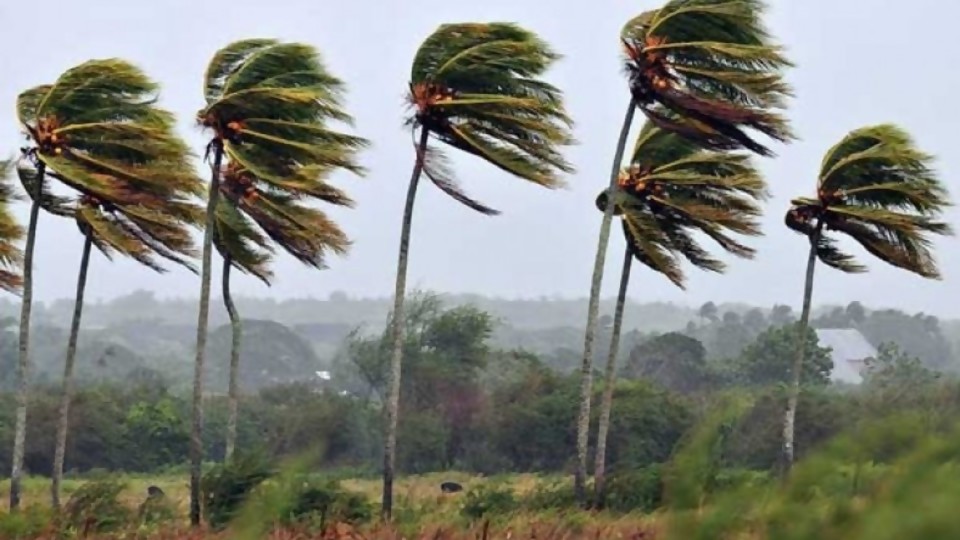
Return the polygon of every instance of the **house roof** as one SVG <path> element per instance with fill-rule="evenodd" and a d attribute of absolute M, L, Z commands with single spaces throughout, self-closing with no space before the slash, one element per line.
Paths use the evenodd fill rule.
<path fill-rule="evenodd" d="M 820 346 L 830 348 L 834 367 L 830 377 L 832 381 L 856 384 L 862 383 L 862 372 L 864 368 L 864 360 L 876 356 L 877 351 L 858 330 L 847 328 L 845 329 L 816 329 Z"/>

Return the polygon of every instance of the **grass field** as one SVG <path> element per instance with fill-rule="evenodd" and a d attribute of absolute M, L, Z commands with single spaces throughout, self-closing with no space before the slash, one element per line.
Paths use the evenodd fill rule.
<path fill-rule="evenodd" d="M 395 486 L 395 523 L 387 528 L 374 524 L 363 529 L 361 538 L 477 538 L 483 535 L 484 521 L 472 523 L 460 514 L 467 490 L 485 485 L 509 486 L 518 497 L 532 493 L 540 486 L 556 485 L 563 478 L 555 476 L 515 475 L 487 478 L 460 473 L 437 473 L 399 478 Z M 579 538 L 650 538 L 636 535 L 652 529 L 655 520 L 651 516 L 631 515 L 617 515 L 567 510 L 563 512 L 519 512 L 493 518 L 487 538 L 529 538 L 573 540 Z M 169 525 L 169 531 L 186 530 L 189 499 L 189 478 L 184 475 L 144 476 L 140 475 L 113 475 L 109 479 L 121 481 L 126 487 L 120 499 L 133 510 L 145 499 L 148 486 L 155 485 L 163 489 L 167 497 L 177 508 L 178 519 Z M 24 480 L 23 506 L 49 507 L 50 480 L 46 478 L 30 477 Z M 341 485 L 348 490 L 362 494 L 372 503 L 378 506 L 381 486 L 378 478 L 342 480 Z M 458 494 L 442 494 L 438 485 L 444 481 L 455 481 L 464 485 L 465 491 Z M 89 479 L 65 479 L 62 500 L 68 500 L 71 494 Z M 4 480 L 0 485 L 0 492 L 6 497 L 10 483 Z M 177 534 L 171 536 L 161 535 L 156 538 L 183 538 Z M 231 538 L 221 535 L 215 538 Z M 288 538 L 281 535 L 274 538 Z"/>

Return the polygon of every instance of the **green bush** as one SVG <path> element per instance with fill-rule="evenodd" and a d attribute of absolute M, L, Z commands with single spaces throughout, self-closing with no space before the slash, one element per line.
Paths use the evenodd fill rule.
<path fill-rule="evenodd" d="M 50 533 L 54 519 L 53 512 L 45 507 L 35 505 L 27 507 L 16 513 L 0 513 L 0 538 L 7 540 L 26 540 L 41 537 L 46 533 Z"/>
<path fill-rule="evenodd" d="M 214 466 L 202 479 L 201 485 L 204 517 L 208 524 L 216 530 L 228 524 L 254 488 L 271 476 L 272 472 L 265 458 L 255 454 L 235 458 L 226 464 Z"/>
<path fill-rule="evenodd" d="M 296 494 L 294 503 L 286 519 L 287 523 L 318 523 L 321 528 L 328 522 L 339 522 L 357 524 L 370 521 L 374 514 L 373 506 L 363 495 L 343 490 L 335 480 L 321 483 L 304 482 L 300 484 L 300 491 Z"/>
<path fill-rule="evenodd" d="M 664 488 L 663 482 L 662 469 L 660 465 L 653 465 L 642 469 L 619 472 L 608 477 L 604 492 L 603 507 L 608 510 L 616 512 L 651 511 L 662 505 Z"/>
<path fill-rule="evenodd" d="M 119 496 L 125 487 L 122 483 L 107 480 L 101 481 L 89 482 L 83 485 L 72 494 L 64 509 L 65 524 L 71 528 L 79 531 L 102 532 L 115 531 L 130 521 L 131 515 L 130 510 L 119 501 Z"/>
<path fill-rule="evenodd" d="M 519 504 L 513 490 L 508 487 L 481 485 L 470 490 L 466 495 L 460 514 L 471 520 L 477 520 L 492 515 L 500 517 L 510 515 L 518 509 Z"/>
<path fill-rule="evenodd" d="M 576 502 L 573 491 L 572 482 L 565 480 L 558 480 L 547 484 L 540 484 L 529 494 L 524 497 L 522 506 L 534 512 L 554 510 L 563 510 L 576 507 Z"/>

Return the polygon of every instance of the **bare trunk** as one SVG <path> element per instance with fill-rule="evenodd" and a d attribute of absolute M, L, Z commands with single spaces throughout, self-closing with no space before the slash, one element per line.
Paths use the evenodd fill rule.
<path fill-rule="evenodd" d="M 227 255 L 223 261 L 222 289 L 224 303 L 230 318 L 232 333 L 229 375 L 228 400 L 228 415 L 227 432 L 225 448 L 225 461 L 230 461 L 234 454 L 236 444 L 238 412 L 239 386 L 238 382 L 241 340 L 242 334 L 242 322 L 234 304 L 230 290 L 230 272 L 233 260 Z"/>
<path fill-rule="evenodd" d="M 219 194 L 220 171 L 223 155 L 222 141 L 214 140 L 215 155 L 206 211 L 206 219 L 202 252 L 201 287 L 197 328 L 192 407 L 192 424 L 190 444 L 190 518 L 192 527 L 199 527 L 201 518 L 201 496 L 200 489 L 203 448 L 202 434 L 203 430 L 203 381 L 205 354 L 208 327 L 212 255 L 213 232 L 216 225 L 216 211 Z"/>
<path fill-rule="evenodd" d="M 602 507 L 605 475 L 606 446 L 611 414 L 613 398 L 616 380 L 616 366 L 619 349 L 626 295 L 629 284 L 632 261 L 632 256 L 629 246 L 625 250 L 624 260 L 614 317 L 611 340 L 605 374 L 604 392 L 602 397 L 598 431 L 594 473 L 595 481 L 595 507 Z"/>
<path fill-rule="evenodd" d="M 400 242 L 391 329 L 392 345 L 387 397 L 385 408 L 386 415 L 385 424 L 386 429 L 384 450 L 382 503 L 381 514 L 383 519 L 388 520 L 392 517 L 393 487 L 395 472 L 395 459 L 401 380 L 401 374 L 404 334 L 404 305 L 409 246 L 413 213 L 418 184 L 422 172 L 424 159 L 429 137 L 429 130 L 422 127 L 415 164 L 408 188 L 402 221 L 401 236 Z"/>
<path fill-rule="evenodd" d="M 19 355 L 17 373 L 15 425 L 11 475 L 9 504 L 11 511 L 19 509 L 21 497 L 21 487 L 25 447 L 29 383 L 29 369 L 30 365 L 29 346 L 33 285 L 33 259 L 41 198 L 46 167 L 41 161 L 38 166 L 38 176 L 33 195 L 24 257 L 22 298 L 19 333 Z"/>
<path fill-rule="evenodd" d="M 610 194 L 601 225 L 592 278 L 586 325 L 581 371 L 580 400 L 580 408 L 577 423 L 577 460 L 574 486 L 575 498 L 581 506 L 586 502 L 586 493 L 585 489 L 592 389 L 593 351 L 596 321 L 598 315 L 601 287 L 614 207 L 614 195 L 626 145 L 636 108 L 632 99 L 626 112 L 616 150 L 609 184 Z"/>
<path fill-rule="evenodd" d="M 817 257 L 817 244 L 822 228 L 822 221 L 817 227 L 810 241 L 810 250 L 807 263 L 802 311 L 798 329 L 796 355 L 792 368 L 783 426 L 783 444 L 781 458 L 781 475 L 783 479 L 787 478 L 793 465 L 795 452 L 795 420 L 800 390 L 803 363 L 805 359 L 807 341 L 806 337 L 809 325 L 815 268 Z"/>
<path fill-rule="evenodd" d="M 67 347 L 58 417 L 57 435 L 52 475 L 51 494 L 52 507 L 56 509 L 60 509 L 60 489 L 63 476 L 66 445 L 69 422 L 69 409 L 72 397 L 73 387 L 73 374 L 84 301 L 84 295 L 92 241 L 88 231 L 85 237 L 78 277 L 75 300 L 75 304 Z"/>

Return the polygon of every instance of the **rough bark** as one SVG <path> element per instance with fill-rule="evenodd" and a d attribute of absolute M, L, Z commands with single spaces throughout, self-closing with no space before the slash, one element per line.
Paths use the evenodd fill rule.
<path fill-rule="evenodd" d="M 585 483 L 586 479 L 588 440 L 592 391 L 593 349 L 596 321 L 598 314 L 601 288 L 606 254 L 609 241 L 615 198 L 610 196 L 601 224 L 592 278 L 586 325 L 581 369 L 580 406 L 577 422 L 577 458 L 574 482 L 575 498 L 580 505 L 584 505 L 586 501 Z M 627 140 L 636 108 L 635 103 L 631 100 L 625 115 L 616 150 L 609 185 L 612 194 L 616 188 Z"/>
<path fill-rule="evenodd" d="M 17 369 L 16 405 L 15 418 L 14 445 L 12 460 L 9 501 L 11 511 L 19 509 L 21 497 L 22 477 L 25 447 L 29 383 L 29 369 L 30 365 L 29 344 L 32 304 L 33 280 L 33 259 L 41 198 L 46 168 L 44 163 L 40 162 L 38 166 L 37 182 L 35 186 L 31 208 L 24 256 L 23 279 L 19 334 L 19 353 Z"/>
<path fill-rule="evenodd" d="M 619 349 L 626 295 L 629 284 L 632 261 L 632 255 L 629 246 L 625 251 L 624 259 L 614 317 L 611 340 L 605 372 L 604 391 L 602 397 L 596 449 L 594 473 L 595 490 L 594 497 L 596 507 L 602 506 L 605 481 L 606 449 L 616 378 L 617 360 Z"/>
<path fill-rule="evenodd" d="M 391 325 L 392 344 L 387 399 L 385 406 L 385 437 L 383 471 L 383 483 L 381 515 L 383 519 L 388 520 L 392 517 L 393 487 L 395 472 L 395 459 L 401 379 L 402 358 L 404 337 L 404 306 L 410 237 L 413 213 L 418 184 L 423 168 L 423 163 L 429 136 L 429 130 L 421 127 L 421 134 L 417 150 L 416 160 L 408 188 L 402 221 L 401 233 Z"/>
<path fill-rule="evenodd" d="M 236 445 L 238 412 L 239 388 L 239 366 L 242 329 L 242 322 L 233 301 L 230 289 L 230 274 L 232 263 L 231 257 L 225 256 L 223 263 L 222 288 L 223 300 L 230 319 L 232 332 L 229 374 L 228 399 L 228 414 L 227 433 L 225 447 L 225 461 L 229 461 L 233 457 Z"/>
<path fill-rule="evenodd" d="M 51 484 L 51 501 L 53 508 L 60 509 L 60 491 L 63 475 L 66 445 L 69 423 L 69 409 L 73 393 L 73 374 L 76 356 L 78 339 L 84 303 L 84 296 L 92 242 L 89 232 L 85 236 L 77 284 L 74 307 L 67 347 L 58 416 L 57 434 Z"/>
<path fill-rule="evenodd" d="M 803 364 L 805 360 L 808 330 L 817 253 L 816 247 L 822 228 L 821 222 L 810 239 L 810 250 L 807 263 L 802 310 L 800 321 L 797 330 L 796 356 L 792 368 L 783 425 L 783 444 L 781 452 L 781 478 L 787 478 L 793 465 L 795 452 L 795 420 L 800 390 Z"/>
<path fill-rule="evenodd" d="M 201 497 L 200 488 L 203 453 L 202 437 L 203 427 L 203 380 L 206 342 L 208 329 L 213 233 L 216 223 L 216 210 L 219 193 L 220 170 L 222 165 L 223 151 L 222 141 L 216 139 L 213 144 L 215 155 L 206 211 L 206 219 L 202 252 L 201 288 L 196 339 L 196 349 L 192 403 L 192 423 L 190 445 L 190 518 L 192 527 L 199 527 L 201 518 Z"/>

